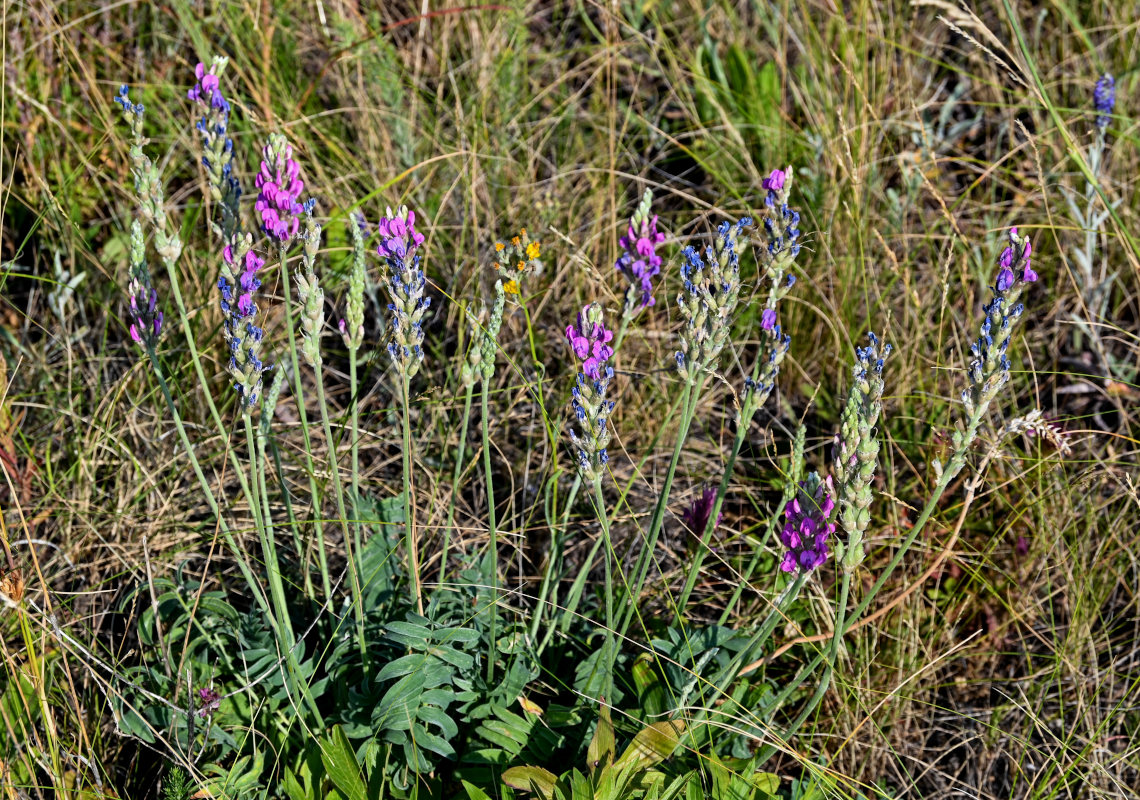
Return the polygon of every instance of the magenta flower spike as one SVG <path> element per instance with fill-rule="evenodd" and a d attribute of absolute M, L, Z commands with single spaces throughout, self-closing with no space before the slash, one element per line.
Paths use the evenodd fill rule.
<path fill-rule="evenodd" d="M 836 532 L 836 523 L 827 521 L 835 507 L 834 492 L 831 477 L 822 481 L 814 471 L 800 485 L 800 491 L 785 507 L 785 522 L 780 535 L 781 541 L 787 550 L 780 567 L 784 572 L 805 574 L 826 562 L 828 553 L 827 538 Z"/>
<path fill-rule="evenodd" d="M 260 216 L 265 233 L 282 244 L 286 244 L 298 235 L 300 221 L 298 216 L 306 209 L 299 199 L 304 187 L 298 162 L 292 158 L 293 149 L 281 134 L 272 134 L 268 144 L 264 147 L 260 171 L 255 181 L 259 194 L 254 208 Z"/>

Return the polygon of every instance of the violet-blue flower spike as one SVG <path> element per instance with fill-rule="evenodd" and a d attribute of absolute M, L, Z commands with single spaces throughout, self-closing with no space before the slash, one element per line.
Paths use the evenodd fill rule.
<path fill-rule="evenodd" d="M 271 134 L 268 144 L 264 148 L 260 171 L 254 183 L 260 192 L 254 208 L 259 214 L 264 232 L 282 245 L 286 245 L 298 235 L 300 224 L 299 216 L 306 209 L 299 199 L 304 187 L 298 162 L 292 158 L 293 149 L 282 134 Z"/>
<path fill-rule="evenodd" d="M 229 135 L 229 129 L 231 106 L 221 90 L 219 78 L 229 59 L 222 57 L 214 57 L 209 67 L 199 62 L 195 69 L 196 84 L 188 91 L 188 98 L 198 104 L 202 114 L 196 126 L 203 145 L 202 163 L 207 172 L 211 197 L 223 209 L 219 232 L 223 241 L 228 241 L 240 226 L 238 205 L 241 192 L 240 184 L 233 172 L 233 143 Z"/>
<path fill-rule="evenodd" d="M 666 240 L 665 234 L 657 230 L 657 215 L 649 215 L 653 197 L 651 190 L 646 189 L 639 205 L 630 219 L 626 234 L 619 241 L 622 252 L 615 263 L 615 268 L 626 276 L 630 283 L 626 293 L 622 316 L 628 320 L 636 316 L 643 308 L 655 305 L 655 299 L 652 294 L 653 281 L 660 273 L 662 258 L 656 253 L 657 247 Z"/>
<path fill-rule="evenodd" d="M 806 574 L 825 562 L 828 555 L 827 539 L 836 531 L 836 523 L 827 521 L 835 507 L 831 477 L 822 481 L 814 471 L 801 483 L 799 493 L 785 505 L 785 522 L 780 534 L 781 541 L 787 550 L 780 567 L 784 572 Z"/>
<path fill-rule="evenodd" d="M 426 278 L 420 262 L 419 248 L 426 238 L 415 229 L 416 214 L 402 205 L 394 214 L 390 207 L 377 228 L 379 239 L 377 250 L 387 268 L 387 281 L 390 300 L 388 308 L 392 315 L 389 330 L 388 352 L 398 371 L 409 379 L 416 374 L 424 358 L 422 346 L 424 335 L 422 324 L 431 300 L 425 296 Z"/>
<path fill-rule="evenodd" d="M 577 323 L 566 328 L 566 338 L 574 354 L 582 363 L 572 394 L 572 403 L 577 429 L 571 428 L 570 433 L 577 460 L 579 472 L 584 480 L 592 482 L 604 475 L 608 457 L 606 448 L 610 438 L 608 419 L 614 407 L 614 402 L 605 398 L 614 374 L 613 369 L 606 363 L 613 354 L 613 348 L 608 344 L 613 338 L 613 332 L 604 325 L 602 305 L 594 303 L 586 306 L 578 316 Z"/>
<path fill-rule="evenodd" d="M 1024 307 L 1019 298 L 1024 288 L 1038 280 L 1039 276 L 1032 268 L 1030 259 L 1033 249 L 1028 237 L 1021 237 L 1014 226 L 1008 233 L 1008 245 L 998 257 L 998 271 L 993 288 L 994 298 L 982 308 L 986 315 L 980 329 L 979 339 L 970 347 L 973 358 L 969 371 L 970 386 L 961 393 L 967 414 L 972 417 L 977 413 L 982 413 L 998 392 L 1010 379 L 1011 365 L 1006 354 L 1014 328 L 1022 316 Z"/>
<path fill-rule="evenodd" d="M 1103 133 L 1109 124 L 1115 107 L 1115 84 L 1114 77 L 1106 72 L 1097 82 L 1094 89 L 1094 105 L 1097 112 L 1096 125 Z"/>
<path fill-rule="evenodd" d="M 677 297 L 678 309 L 683 320 L 680 336 L 681 348 L 675 355 L 678 371 L 691 383 L 705 370 L 715 367 L 721 350 L 727 342 L 739 297 L 741 283 L 737 239 L 741 231 L 753 224 L 750 218 L 744 217 L 734 224 L 721 222 L 713 244 L 706 247 L 704 257 L 693 247 L 686 247 L 683 254 L 685 260 L 680 269 L 684 289 Z"/>
<path fill-rule="evenodd" d="M 217 284 L 221 294 L 220 305 L 223 315 L 223 332 L 231 355 L 227 367 L 242 405 L 247 411 L 258 403 L 262 387 L 262 375 L 269 367 L 263 362 L 260 353 L 264 331 L 254 323 L 258 310 L 254 296 L 262 285 L 258 273 L 265 263 L 252 249 L 252 237 L 247 233 L 234 236 L 230 244 L 224 248 L 221 275 Z"/>

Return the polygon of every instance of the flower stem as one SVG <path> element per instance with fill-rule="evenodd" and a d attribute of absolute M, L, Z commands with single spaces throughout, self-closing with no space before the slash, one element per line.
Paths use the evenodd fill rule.
<path fill-rule="evenodd" d="M 550 594 L 549 605 L 553 608 L 557 607 L 557 590 L 558 580 L 553 578 L 561 569 L 563 538 L 567 528 L 569 515 L 582 483 L 580 473 L 576 473 L 566 503 L 560 523 L 552 529 L 551 548 L 543 578 L 531 628 L 531 639 L 537 640 L 539 628 L 547 603 L 547 595 Z M 587 573 L 591 565 L 586 565 L 584 569 Z M 539 647 L 539 655 L 543 648 Z"/>
<path fill-rule="evenodd" d="M 605 577 L 606 651 L 604 660 L 605 674 L 602 697 L 611 700 L 614 679 L 613 670 L 616 656 L 615 645 L 614 612 L 613 601 L 615 590 L 612 578 L 613 549 L 610 534 L 610 529 L 600 475 L 593 480 L 594 501 L 596 513 L 602 529 L 602 538 L 605 548 Z"/>
<path fill-rule="evenodd" d="M 481 423 L 483 443 L 483 458 L 488 508 L 489 550 L 484 569 L 484 582 L 491 586 L 493 597 L 489 620 L 490 640 L 490 648 L 487 665 L 487 683 L 492 684 L 493 675 L 498 595 L 497 533 L 496 506 L 493 483 L 490 444 L 489 386 L 485 379 L 481 386 Z"/>
<path fill-rule="evenodd" d="M 704 380 L 703 376 L 691 381 L 686 380 L 682 403 L 683 413 L 672 457 L 654 510 L 645 544 L 639 556 L 633 571 L 635 578 L 633 591 L 625 599 L 626 606 L 618 630 L 618 636 L 623 639 L 637 611 L 637 601 L 643 588 L 663 522 L 673 481 L 683 448 L 695 411 L 696 406 Z"/>
<path fill-rule="evenodd" d="M 359 485 L 359 406 L 357 364 L 357 347 L 349 346 L 350 397 L 351 406 L 350 427 L 350 445 L 351 457 L 350 468 L 351 494 L 356 518 L 353 523 L 353 541 L 358 562 L 361 563 L 363 549 L 362 536 L 362 526 L 359 516 L 359 512 L 355 510 L 360 508 Z"/>
<path fill-rule="evenodd" d="M 286 248 L 282 245 L 279 249 L 279 259 L 286 325 L 286 333 L 293 376 L 293 386 L 303 439 L 311 496 L 311 506 L 314 512 L 313 520 L 317 538 L 317 554 L 323 591 L 327 602 L 331 601 L 332 592 L 324 536 L 321 496 L 316 478 L 316 470 L 312 455 L 312 446 L 300 368 L 300 364 L 296 342 L 294 319 L 292 311 L 292 295 L 288 269 Z"/>
<path fill-rule="evenodd" d="M 423 617 L 424 611 L 418 559 L 418 546 L 414 515 L 414 505 L 412 501 L 413 481 L 412 441 L 410 423 L 410 378 L 403 372 L 401 385 L 403 452 L 403 487 L 406 546 L 409 574 L 418 614 Z"/>
<path fill-rule="evenodd" d="M 447 520 L 444 529 L 444 536 L 442 546 L 440 564 L 439 583 L 443 585 L 445 581 L 451 534 L 454 526 L 456 499 L 462 474 L 470 416 L 473 400 L 474 387 L 471 383 L 466 389 L 461 427 L 452 479 L 451 496 L 449 504 Z"/>
<path fill-rule="evenodd" d="M 364 608 L 360 577 L 359 550 L 354 550 L 351 544 L 351 535 L 348 516 L 345 508 L 343 486 L 341 482 L 336 454 L 336 444 L 332 433 L 322 372 L 319 359 L 317 365 L 314 369 L 318 403 L 320 410 L 323 430 L 327 445 L 330 472 L 332 477 L 338 512 L 344 534 L 344 540 L 347 562 L 346 567 L 353 596 L 354 615 L 357 625 L 358 645 L 362 656 L 365 656 Z"/>

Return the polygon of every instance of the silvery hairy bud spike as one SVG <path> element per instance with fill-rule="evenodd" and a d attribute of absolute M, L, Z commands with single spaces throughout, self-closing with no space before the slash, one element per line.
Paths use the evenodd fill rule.
<path fill-rule="evenodd" d="M 873 498 L 871 486 L 877 465 L 879 450 L 876 425 L 881 412 L 881 399 L 884 391 L 883 366 L 892 349 L 890 344 L 882 345 L 876 334 L 868 332 L 869 346 L 856 349 L 856 360 L 853 372 L 854 380 L 841 419 L 841 428 L 836 437 L 834 452 L 835 464 L 834 473 L 840 524 L 847 536 L 846 543 L 837 546 L 839 561 L 845 570 L 854 570 L 864 559 L 863 539 L 870 520 L 869 508 Z"/>

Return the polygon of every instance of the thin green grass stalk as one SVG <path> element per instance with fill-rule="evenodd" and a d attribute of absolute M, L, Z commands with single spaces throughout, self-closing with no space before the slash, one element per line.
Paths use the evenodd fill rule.
<path fill-rule="evenodd" d="M 473 384 L 468 384 L 466 388 L 461 428 L 452 480 L 451 492 L 447 520 L 445 525 L 441 551 L 440 572 L 439 583 L 443 584 L 446 579 L 446 570 L 450 544 L 450 539 L 454 524 L 456 500 L 463 471 L 463 466 L 474 390 Z"/>
<path fill-rule="evenodd" d="M 629 327 L 630 319 L 624 315 L 614 340 L 613 347 L 615 353 L 621 352 L 621 347 Z"/>
<path fill-rule="evenodd" d="M 282 245 L 278 249 L 281 283 L 283 288 L 286 329 L 285 335 L 288 342 L 293 378 L 293 386 L 301 427 L 310 488 L 312 498 L 311 505 L 314 510 L 313 521 L 316 534 L 318 563 L 321 576 L 322 589 L 325 593 L 326 602 L 331 602 L 332 594 L 323 527 L 321 496 L 316 478 L 316 469 L 312 454 L 312 446 L 300 368 L 300 363 L 295 335 L 296 331 L 292 307 L 292 291 L 287 262 L 287 249 Z M 359 597 L 355 597 L 354 604 L 359 604 Z"/>
<path fill-rule="evenodd" d="M 488 509 L 489 553 L 485 562 L 490 565 L 484 569 L 484 582 L 491 586 L 493 597 L 493 603 L 490 613 L 489 625 L 490 637 L 490 649 L 487 666 L 487 680 L 489 684 L 493 681 L 494 653 L 496 637 L 496 623 L 499 585 L 498 581 L 496 504 L 493 485 L 489 428 L 490 424 L 489 407 L 489 390 L 488 381 L 484 379 L 481 385 L 481 424 L 483 443 L 483 457 Z"/>
<path fill-rule="evenodd" d="M 22 600 L 19 605 L 20 612 L 18 615 L 19 627 L 27 655 L 29 672 L 34 676 L 33 682 L 43 724 L 44 734 L 47 740 L 47 748 L 52 766 L 50 778 L 54 789 L 62 799 L 69 797 L 70 793 L 64 779 L 64 773 L 60 742 L 46 688 L 47 669 L 46 662 L 42 663 L 36 654 L 34 637 L 28 620 L 28 616 Z M 22 690 L 20 680 L 14 680 L 13 685 L 22 698 Z"/>
<path fill-rule="evenodd" d="M 704 379 L 701 375 L 694 381 L 686 380 L 682 402 L 684 411 L 670 463 L 657 502 L 646 539 L 633 571 L 635 578 L 632 593 L 626 597 L 626 606 L 618 631 L 619 638 L 624 638 L 637 611 L 638 601 L 646 579 L 657 541 L 661 531 L 674 477 L 695 411 Z"/>

